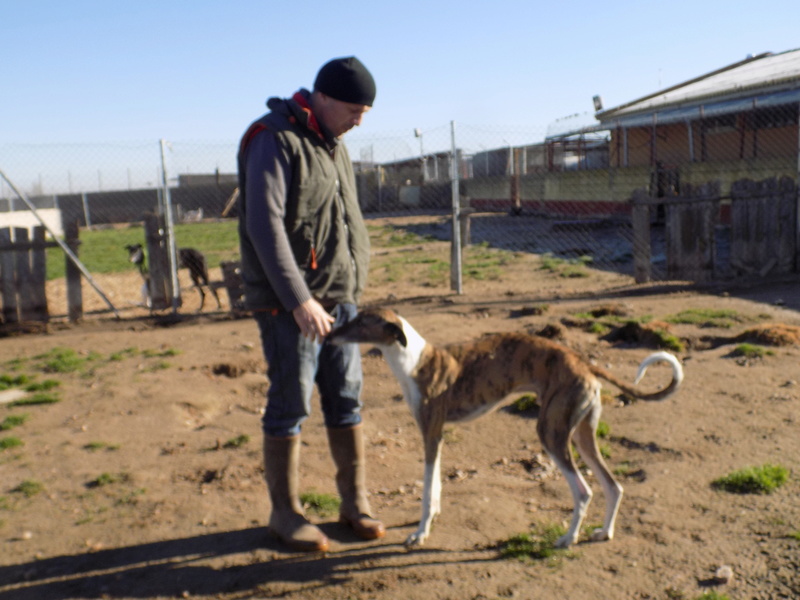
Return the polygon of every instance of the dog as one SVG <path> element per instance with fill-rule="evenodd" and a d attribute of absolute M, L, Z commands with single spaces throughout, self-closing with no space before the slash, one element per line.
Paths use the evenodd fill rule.
<path fill-rule="evenodd" d="M 205 294 L 203 290 L 203 286 L 207 287 L 216 300 L 217 308 L 221 310 L 221 303 L 215 288 L 210 283 L 205 256 L 199 251 L 193 248 L 178 248 L 178 269 L 188 269 L 194 286 L 200 294 L 200 305 L 197 311 L 202 311 L 205 301 Z M 138 243 L 124 246 L 129 254 L 129 261 L 137 266 L 143 279 L 142 296 L 144 305 L 151 309 L 152 305 L 149 290 L 150 277 L 146 257 L 142 245 Z"/>
<path fill-rule="evenodd" d="M 512 392 L 535 391 L 538 397 L 539 411 L 537 430 L 541 443 L 567 480 L 575 503 L 568 532 L 557 540 L 556 547 L 565 548 L 575 543 L 592 497 L 592 491 L 576 466 L 570 449 L 573 441 L 586 464 L 599 479 L 606 499 L 606 511 L 603 526 L 592 533 L 591 541 L 612 540 L 623 491 L 606 466 L 597 448 L 596 431 L 601 415 L 600 378 L 610 382 L 627 394 L 643 400 L 663 400 L 675 392 L 684 378 L 680 361 L 667 352 L 654 352 L 641 362 L 633 387 L 604 369 L 581 360 L 573 351 L 549 339 L 518 333 L 491 334 L 469 343 L 439 347 L 429 344 L 402 316 L 387 308 L 361 312 L 351 321 L 333 330 L 327 337 L 329 344 L 369 343 L 379 348 L 398 381 L 422 434 L 425 456 L 422 514 L 418 529 L 405 541 L 408 547 L 423 545 L 429 537 L 433 520 L 441 511 L 441 452 L 444 423 L 472 420 L 499 408 Z M 636 386 L 651 364 L 665 361 L 672 369 L 672 380 L 663 390 L 648 394 Z"/>

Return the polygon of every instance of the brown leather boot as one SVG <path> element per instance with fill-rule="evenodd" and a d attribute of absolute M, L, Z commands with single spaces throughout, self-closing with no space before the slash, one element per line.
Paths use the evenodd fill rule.
<path fill-rule="evenodd" d="M 336 483 L 342 500 L 340 510 L 340 522 L 348 524 L 360 538 L 368 540 L 378 539 L 385 535 L 385 527 L 380 521 L 372 517 L 369 502 L 367 496 L 364 440 L 361 425 L 339 429 L 328 428 L 328 438 L 334 462 L 337 468 Z"/>
<path fill-rule="evenodd" d="M 329 540 L 317 527 L 308 522 L 303 513 L 298 492 L 300 441 L 300 436 L 280 438 L 265 435 L 263 447 L 265 471 L 265 476 L 272 504 L 272 510 L 269 522 L 269 529 L 289 547 L 295 551 L 314 552 L 324 552 L 328 550 Z"/>

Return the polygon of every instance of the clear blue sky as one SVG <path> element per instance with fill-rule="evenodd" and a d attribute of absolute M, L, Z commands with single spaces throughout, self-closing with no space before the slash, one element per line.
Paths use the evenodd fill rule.
<path fill-rule="evenodd" d="M 310 87 L 318 68 L 331 57 L 355 54 L 372 70 L 377 82 L 378 96 L 362 127 L 348 136 L 370 136 L 457 125 L 541 129 L 571 114 L 592 112 L 592 95 L 600 94 L 607 109 L 764 51 L 778 52 L 800 47 L 798 0 L 756 3 L 731 0 L 655 2 L 496 0 L 490 2 L 419 0 L 388 2 L 355 0 L 288 2 L 245 0 L 218 1 L 130 0 L 0 0 L 0 144 L 86 143 L 151 140 L 236 142 L 248 123 L 264 112 L 267 96 L 288 96 L 301 86 Z"/>

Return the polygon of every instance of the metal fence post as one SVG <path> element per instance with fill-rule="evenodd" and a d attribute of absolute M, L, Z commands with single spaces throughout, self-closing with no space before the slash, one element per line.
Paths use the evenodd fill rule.
<path fill-rule="evenodd" d="M 165 154 L 168 142 L 161 138 L 160 142 L 162 173 L 161 171 L 163 192 L 162 197 L 166 229 L 166 239 L 168 247 L 171 289 L 170 294 L 172 305 L 173 313 L 177 313 L 181 304 L 179 284 L 177 274 L 177 250 L 174 235 L 174 228 L 171 197 L 169 188 Z"/>
<path fill-rule="evenodd" d="M 451 265 L 451 290 L 456 291 L 459 295 L 463 293 L 462 282 L 462 272 L 460 226 L 460 202 L 459 179 L 459 157 L 456 143 L 455 128 L 455 121 L 451 121 L 451 162 L 452 224 Z"/>

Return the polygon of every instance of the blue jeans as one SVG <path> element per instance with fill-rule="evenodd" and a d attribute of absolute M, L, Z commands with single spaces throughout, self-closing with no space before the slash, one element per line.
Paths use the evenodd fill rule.
<path fill-rule="evenodd" d="M 266 409 L 262 421 L 263 432 L 274 437 L 287 437 L 299 434 L 303 423 L 311 413 L 311 400 L 314 384 L 318 387 L 325 424 L 329 428 L 353 427 L 361 422 L 361 406 L 360 396 L 363 378 L 359 344 L 336 345 L 314 342 L 302 336 L 291 312 L 281 311 L 276 314 L 265 312 L 254 313 L 260 331 L 269 382 Z M 341 325 L 355 317 L 358 308 L 352 304 L 338 304 L 331 312 L 335 319 L 334 327 Z"/>

